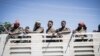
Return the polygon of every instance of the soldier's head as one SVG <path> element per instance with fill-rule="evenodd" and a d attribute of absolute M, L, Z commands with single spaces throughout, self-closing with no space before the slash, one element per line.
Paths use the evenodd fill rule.
<path fill-rule="evenodd" d="M 37 28 L 41 27 L 41 25 L 40 21 L 36 21 L 35 26 Z"/>
<path fill-rule="evenodd" d="M 79 21 L 78 28 L 76 29 L 81 30 L 83 28 L 85 30 L 87 30 L 87 28 L 83 21 L 81 21 L 80 23 Z"/>
<path fill-rule="evenodd" d="M 80 27 L 84 27 L 85 23 L 84 25 L 84 22 L 79 22 L 78 26 Z"/>
<path fill-rule="evenodd" d="M 64 27 L 66 26 L 66 21 L 62 20 L 64 21 L 61 21 L 61 26 Z"/>
<path fill-rule="evenodd" d="M 29 26 L 26 26 L 25 29 L 29 29 Z"/>
<path fill-rule="evenodd" d="M 29 28 L 30 30 L 29 26 L 26 26 L 25 29 L 25 33 L 29 33 Z"/>
<path fill-rule="evenodd" d="M 54 21 L 50 20 L 48 22 L 48 28 L 51 28 L 53 26 L 53 22 Z"/>
<path fill-rule="evenodd" d="M 14 24 L 14 28 L 18 28 L 20 25 L 20 24 L 17 20 Z"/>

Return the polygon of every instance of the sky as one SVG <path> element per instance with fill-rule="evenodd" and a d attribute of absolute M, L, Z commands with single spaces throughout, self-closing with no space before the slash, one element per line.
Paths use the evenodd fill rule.
<path fill-rule="evenodd" d="M 44 27 L 45 31 L 47 28 L 47 23 L 49 20 L 53 20 L 54 24 L 53 27 L 56 29 L 61 27 L 61 21 L 64 20 L 68 23 L 67 24 L 66 27 L 70 28 L 72 30 L 76 29 L 78 25 L 78 24 L 80 21 L 84 21 L 84 23 L 85 23 L 87 27 L 87 31 L 91 32 L 92 31 L 97 29 L 99 24 L 100 24 L 100 0 L 0 0 L 0 22 L 2 23 L 6 21 L 11 22 L 13 24 L 17 18 L 19 20 L 21 25 L 19 26 L 24 27 L 29 26 L 32 30 L 35 22 L 36 21 L 40 20 L 39 21 L 41 22 L 41 26 Z"/>

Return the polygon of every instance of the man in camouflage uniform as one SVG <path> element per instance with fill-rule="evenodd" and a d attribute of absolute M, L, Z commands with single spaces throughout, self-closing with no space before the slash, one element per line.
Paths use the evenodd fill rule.
<path fill-rule="evenodd" d="M 80 22 L 78 25 L 78 26 L 75 31 L 76 32 L 81 33 L 82 32 L 86 32 L 87 30 L 87 28 L 85 24 L 83 23 L 85 22 Z"/>
<path fill-rule="evenodd" d="M 78 26 L 75 31 L 75 33 L 85 33 L 87 30 L 87 28 L 85 24 L 83 24 L 85 23 L 81 21 L 78 25 Z M 85 34 L 81 35 L 76 35 L 76 37 L 81 37 L 81 41 L 87 41 L 87 40 L 83 39 L 88 36 Z M 93 41 L 91 39 L 87 39 L 90 41 Z M 77 41 L 78 41 L 78 40 L 77 39 Z"/>
<path fill-rule="evenodd" d="M 48 30 L 47 28 L 46 33 L 55 33 L 55 29 L 53 27 L 53 22 L 54 21 L 50 20 L 48 22 Z"/>
<path fill-rule="evenodd" d="M 13 35 L 16 34 L 21 34 L 23 30 L 20 26 L 20 24 L 17 20 L 14 24 L 14 25 L 11 29 L 9 34 Z"/>
<path fill-rule="evenodd" d="M 31 31 L 29 26 L 26 26 L 24 30 L 24 33 L 29 34 L 27 33 L 32 33 L 32 31 Z"/>
<path fill-rule="evenodd" d="M 61 21 L 61 28 L 57 29 L 56 32 L 59 33 L 70 33 L 70 29 L 66 27 L 66 21 Z"/>
<path fill-rule="evenodd" d="M 34 26 L 33 32 L 38 33 L 43 33 L 44 31 L 43 27 L 41 27 L 41 23 L 38 21 L 37 21 Z"/>

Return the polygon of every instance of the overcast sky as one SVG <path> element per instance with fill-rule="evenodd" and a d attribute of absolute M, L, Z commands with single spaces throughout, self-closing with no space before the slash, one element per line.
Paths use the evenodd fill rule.
<path fill-rule="evenodd" d="M 100 25 L 100 0 L 0 0 L 0 22 L 3 22 L 8 21 L 12 23 L 14 23 L 16 19 L 19 19 L 22 27 L 29 26 L 30 26 L 31 30 L 33 28 L 35 21 L 40 20 L 40 21 L 42 25 L 42 27 L 46 28 L 45 29 L 47 28 L 47 24 L 48 20 L 53 20 L 54 22 L 54 28 L 56 29 L 60 27 L 61 26 L 60 23 L 62 20 L 66 20 L 67 24 L 66 26 L 70 28 L 72 30 L 76 28 L 78 23 L 81 21 L 84 21 L 88 28 L 88 31 L 94 31 L 92 30 L 97 29 L 98 25 L 99 23 Z"/>

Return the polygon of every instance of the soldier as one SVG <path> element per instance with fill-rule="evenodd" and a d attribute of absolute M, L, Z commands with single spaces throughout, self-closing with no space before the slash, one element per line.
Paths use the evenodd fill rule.
<path fill-rule="evenodd" d="M 46 33 L 55 33 L 55 29 L 53 27 L 53 22 L 54 21 L 50 20 L 48 22 L 48 26 L 47 24 L 48 28 L 46 31 Z"/>
<path fill-rule="evenodd" d="M 20 26 L 20 24 L 17 20 L 14 24 L 15 25 L 11 28 L 10 33 L 11 34 L 21 34 L 23 30 L 22 29 Z"/>
<path fill-rule="evenodd" d="M 30 26 L 26 26 L 24 32 L 25 30 L 26 35 L 27 34 L 32 32 L 29 27 Z"/>
<path fill-rule="evenodd" d="M 93 32 L 100 32 L 100 23 L 98 26 L 98 30 L 93 30 Z"/>
<path fill-rule="evenodd" d="M 97 32 L 100 32 L 100 25 L 99 23 Z"/>
<path fill-rule="evenodd" d="M 83 33 L 87 31 L 87 28 L 85 24 L 83 23 L 85 22 L 80 22 L 78 25 L 78 26 L 75 31 L 75 33 Z M 87 35 L 85 34 L 81 35 L 76 35 L 76 37 L 81 37 L 81 41 L 88 41 L 83 38 L 87 37 Z M 87 40 L 91 41 L 93 40 L 89 39 Z M 78 40 L 77 39 L 77 41 L 78 41 Z"/>
<path fill-rule="evenodd" d="M 66 21 L 61 21 L 61 28 L 57 29 L 56 32 L 59 33 L 70 33 L 71 32 L 69 28 L 66 27 Z"/>
<path fill-rule="evenodd" d="M 87 31 L 87 28 L 85 24 L 83 23 L 85 22 L 80 22 L 78 25 L 78 26 L 75 31 L 76 32 L 80 32 L 78 33 L 85 32 Z"/>
<path fill-rule="evenodd" d="M 34 26 L 33 32 L 39 33 L 43 33 L 44 31 L 45 30 L 41 27 L 41 23 L 38 21 L 37 21 Z"/>

